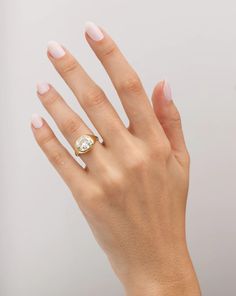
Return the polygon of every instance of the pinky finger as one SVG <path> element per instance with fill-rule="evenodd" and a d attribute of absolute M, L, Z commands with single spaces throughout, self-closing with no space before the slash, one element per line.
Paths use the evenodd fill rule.
<path fill-rule="evenodd" d="M 61 176 L 72 192 L 82 190 L 82 188 L 78 188 L 78 185 L 82 184 L 83 187 L 86 177 L 86 172 L 74 159 L 65 148 L 59 141 L 47 123 L 37 114 L 32 114 L 31 125 L 34 136 L 38 144 L 45 154 L 49 160 Z"/>

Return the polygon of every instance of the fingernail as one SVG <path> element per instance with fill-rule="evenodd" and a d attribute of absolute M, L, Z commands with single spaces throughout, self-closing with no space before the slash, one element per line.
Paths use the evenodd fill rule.
<path fill-rule="evenodd" d="M 165 80 L 163 89 L 164 95 L 167 101 L 171 101 L 172 99 L 172 93 L 171 88 L 168 82 L 166 81 Z"/>
<path fill-rule="evenodd" d="M 89 36 L 89 37 L 95 41 L 99 41 L 103 39 L 104 37 L 104 36 L 102 32 L 97 25 L 96 25 L 92 22 L 86 22 L 85 27 L 85 31 Z"/>
<path fill-rule="evenodd" d="M 50 87 L 48 83 L 46 82 L 40 82 L 38 83 L 37 84 L 37 89 L 38 93 L 42 95 L 49 91 Z"/>
<path fill-rule="evenodd" d="M 52 57 L 56 58 L 57 59 L 63 57 L 65 55 L 65 51 L 59 43 L 55 41 L 49 41 L 48 44 L 48 50 Z"/>
<path fill-rule="evenodd" d="M 31 122 L 34 128 L 38 129 L 42 127 L 43 123 L 43 121 L 41 117 L 37 114 L 33 114 L 32 113 Z"/>

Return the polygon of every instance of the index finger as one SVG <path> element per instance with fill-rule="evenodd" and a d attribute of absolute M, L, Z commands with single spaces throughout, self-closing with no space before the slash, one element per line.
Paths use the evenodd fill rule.
<path fill-rule="evenodd" d="M 160 130 L 162 128 L 155 117 L 151 104 L 140 80 L 134 69 L 130 65 L 110 36 L 93 23 L 89 22 L 86 25 L 86 38 L 91 48 L 92 48 L 96 55 L 103 65 L 109 76 L 120 98 L 124 108 L 130 121 L 131 129 L 137 134 L 141 134 L 142 136 L 147 133 L 147 129 L 152 128 L 156 122 Z"/>

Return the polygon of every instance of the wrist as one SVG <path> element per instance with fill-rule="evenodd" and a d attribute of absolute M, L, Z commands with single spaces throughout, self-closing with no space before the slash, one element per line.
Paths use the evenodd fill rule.
<path fill-rule="evenodd" d="M 126 296 L 191 296 L 201 296 L 201 293 L 199 285 L 197 280 L 196 277 L 191 277 L 178 282 L 173 282 L 162 284 L 164 283 L 157 283 L 147 284 L 143 283 L 141 286 L 140 284 L 135 287 L 131 289 L 126 291 Z"/>
<path fill-rule="evenodd" d="M 200 296 L 201 294 L 199 283 L 190 258 L 188 254 L 182 258 L 176 258 L 176 262 L 173 262 L 173 267 L 169 262 L 164 266 L 160 267 L 160 262 L 156 271 L 152 269 L 152 272 L 147 275 L 142 273 L 136 273 L 134 277 L 130 277 L 128 281 L 125 284 L 126 295 L 129 296 L 178 296 L 178 295 L 185 296 Z"/>

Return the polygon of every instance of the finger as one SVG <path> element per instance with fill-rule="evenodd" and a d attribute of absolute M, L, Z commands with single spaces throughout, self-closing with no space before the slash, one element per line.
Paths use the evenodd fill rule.
<path fill-rule="evenodd" d="M 51 61 L 57 70 L 76 96 L 81 105 L 96 128 L 103 138 L 106 144 L 113 143 L 114 139 L 110 136 L 116 133 L 120 133 L 120 131 L 127 132 L 124 125 L 113 107 L 106 97 L 104 93 L 94 82 L 87 74 L 81 66 L 73 56 L 69 52 L 56 42 L 50 42 L 48 48 L 48 56 Z"/>
<path fill-rule="evenodd" d="M 163 82 L 158 83 L 154 90 L 152 98 L 153 106 L 155 112 L 161 124 L 164 131 L 165 131 L 166 135 L 170 142 L 173 151 L 176 156 L 180 160 L 185 162 L 188 161 L 188 154 L 185 142 L 182 128 L 180 115 L 172 99 L 171 89 L 169 85 L 166 81 L 161 81 Z"/>
<path fill-rule="evenodd" d="M 49 160 L 64 180 L 65 182 L 72 191 L 78 190 L 77 192 L 82 190 L 84 185 L 86 181 L 86 173 L 84 169 L 76 162 L 68 152 L 57 139 L 52 131 L 46 122 L 37 114 L 33 114 L 32 117 L 31 124 L 33 133 L 37 142 Z"/>
<path fill-rule="evenodd" d="M 79 116 L 73 111 L 63 99 L 57 91 L 50 85 L 46 83 L 38 83 L 37 86 L 37 92 L 38 96 L 45 108 L 49 113 L 52 117 L 62 133 L 68 141 L 74 150 L 76 140 L 82 135 L 87 134 L 94 134 L 87 126 Z M 85 153 L 80 155 L 80 156 L 89 168 L 95 168 L 98 166 L 101 159 L 101 156 L 104 150 L 104 147 L 98 143 L 95 143 L 96 147 L 89 152 L 89 154 Z"/>
<path fill-rule="evenodd" d="M 109 76 L 119 96 L 130 121 L 130 126 L 134 133 L 142 135 L 146 135 L 148 129 L 153 127 L 153 122 L 156 122 L 155 116 L 152 108 L 141 82 L 138 76 L 129 64 L 113 40 L 103 31 L 94 24 L 89 21 L 86 25 L 86 38 L 89 44 L 103 65 Z"/>

